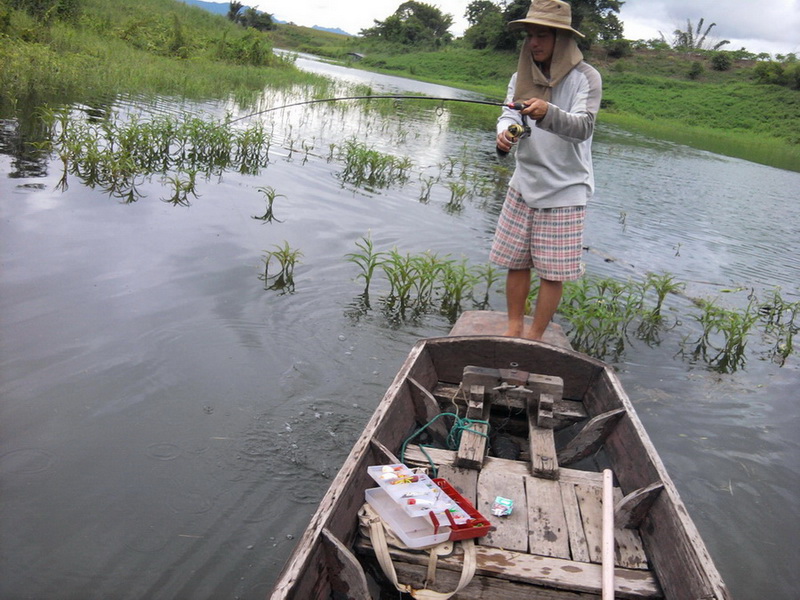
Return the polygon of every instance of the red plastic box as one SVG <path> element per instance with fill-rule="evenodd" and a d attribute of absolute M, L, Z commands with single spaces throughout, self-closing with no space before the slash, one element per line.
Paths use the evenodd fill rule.
<path fill-rule="evenodd" d="M 453 541 L 480 537 L 486 535 L 489 531 L 491 526 L 490 522 L 477 511 L 468 500 L 459 493 L 443 478 L 433 478 L 432 481 L 441 488 L 442 491 L 458 504 L 461 509 L 469 515 L 470 519 L 465 523 L 458 525 L 451 519 L 449 524 L 451 531 L 449 539 Z M 438 524 L 434 523 L 435 528 Z"/>

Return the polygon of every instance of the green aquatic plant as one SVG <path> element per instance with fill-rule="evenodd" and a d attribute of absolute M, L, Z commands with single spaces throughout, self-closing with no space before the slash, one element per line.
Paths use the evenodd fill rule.
<path fill-rule="evenodd" d="M 771 348 L 769 353 L 772 359 L 782 365 L 794 351 L 793 339 L 800 329 L 800 301 L 792 302 L 786 301 L 782 296 L 779 288 L 774 288 L 765 302 L 759 304 L 757 308 L 760 319 L 764 324 L 764 332 L 767 339 L 771 341 Z"/>
<path fill-rule="evenodd" d="M 451 322 L 455 322 L 455 320 L 462 310 L 462 302 L 472 294 L 472 290 L 479 280 L 467 263 L 466 258 L 458 262 L 454 261 L 448 261 L 443 264 L 442 273 L 442 302 L 441 307 L 442 313 L 448 316 Z"/>
<path fill-rule="evenodd" d="M 366 185 L 375 188 L 385 188 L 392 184 L 403 183 L 408 180 L 408 171 L 414 163 L 407 157 L 396 157 L 373 149 L 355 139 L 351 138 L 345 141 L 343 145 L 339 147 L 338 157 L 344 161 L 344 168 L 339 175 L 343 181 L 357 186 Z"/>
<path fill-rule="evenodd" d="M 746 358 L 745 351 L 750 331 L 759 318 L 754 296 L 751 295 L 749 302 L 743 311 L 732 310 L 721 306 L 714 300 L 699 300 L 698 305 L 702 312 L 691 315 L 701 327 L 701 332 L 697 339 L 691 342 L 685 337 L 683 344 L 684 349 L 689 346 L 691 361 L 703 360 L 711 369 L 724 373 L 731 373 L 745 366 Z"/>
<path fill-rule="evenodd" d="M 397 248 L 387 251 L 377 251 L 370 237 L 365 237 L 355 244 L 360 251 L 347 254 L 345 259 L 359 266 L 361 271 L 357 277 L 365 280 L 365 290 L 352 305 L 355 309 L 348 313 L 351 317 L 363 315 L 369 308 L 369 296 L 370 286 L 378 275 L 382 274 L 390 289 L 380 300 L 385 313 L 392 323 L 397 323 L 435 311 L 455 319 L 463 308 L 464 303 L 475 298 L 474 289 L 481 282 L 487 286 L 484 301 L 475 305 L 484 308 L 488 305 L 488 297 L 492 287 L 498 278 L 497 270 L 489 265 L 473 269 L 465 259 L 457 262 L 448 255 L 442 256 L 429 250 L 418 254 L 400 252 Z"/>
<path fill-rule="evenodd" d="M 283 222 L 274 216 L 273 204 L 276 198 L 281 197 L 286 197 L 285 195 L 279 194 L 270 186 L 262 186 L 256 189 L 265 196 L 267 203 L 265 214 L 261 216 L 252 216 L 253 219 L 259 220 L 270 223 L 274 221 L 279 222 Z"/>
<path fill-rule="evenodd" d="M 196 195 L 196 173 L 219 174 L 226 170 L 236 170 L 245 174 L 255 174 L 269 163 L 270 137 L 260 123 L 239 130 L 228 121 L 212 121 L 185 115 L 181 118 L 161 115 L 147 121 L 134 114 L 125 121 L 110 113 L 97 120 L 63 110 L 41 109 L 40 120 L 50 130 L 49 140 L 40 146 L 59 155 L 67 172 L 74 174 L 90 187 L 100 187 L 111 195 L 131 201 L 140 196 L 135 188 L 145 178 L 159 174 L 163 183 L 171 188 L 170 203 L 181 205 L 187 203 L 189 194 Z M 188 180 L 181 173 L 190 174 Z"/>
<path fill-rule="evenodd" d="M 386 254 L 386 258 L 381 265 L 384 273 L 390 285 L 389 298 L 403 309 L 407 306 L 411 297 L 411 293 L 415 285 L 415 280 L 418 274 L 418 266 L 413 256 L 409 253 L 402 254 L 395 247 Z"/>
<path fill-rule="evenodd" d="M 420 173 L 419 180 L 422 186 L 421 193 L 419 199 L 420 202 L 427 204 L 430 200 L 430 195 L 433 187 L 438 180 L 438 177 L 428 176 Z"/>
<path fill-rule="evenodd" d="M 563 298 L 558 312 L 566 318 L 570 326 L 569 336 L 574 348 L 600 358 L 609 357 L 617 358 L 624 352 L 628 326 L 639 314 L 643 304 L 642 289 L 631 282 L 624 283 L 608 278 L 585 277 L 577 281 L 565 283 Z"/>
<path fill-rule="evenodd" d="M 433 304 L 435 291 L 442 275 L 445 271 L 448 263 L 447 258 L 440 258 L 437 254 L 430 251 L 427 251 L 419 255 L 413 256 L 414 269 L 413 290 L 415 294 L 416 307 L 420 310 L 425 310 Z"/>
<path fill-rule="evenodd" d="M 463 202 L 469 191 L 468 187 L 463 183 L 459 181 L 449 181 L 447 186 L 451 193 L 450 199 L 446 205 L 446 209 L 451 212 L 455 212 L 461 210 L 463 207 Z"/>
<path fill-rule="evenodd" d="M 175 206 L 190 206 L 189 195 L 198 197 L 196 190 L 196 171 L 190 171 L 186 173 L 187 177 L 181 177 L 180 173 L 163 178 L 172 186 L 172 196 L 169 198 L 162 198 L 162 200 Z"/>
<path fill-rule="evenodd" d="M 644 294 L 652 289 L 656 296 L 656 303 L 652 310 L 652 314 L 660 316 L 664 301 L 669 294 L 677 294 L 683 292 L 686 284 L 676 281 L 673 275 L 668 273 L 660 274 L 648 273 L 643 286 Z"/>
<path fill-rule="evenodd" d="M 273 246 L 275 250 L 266 251 L 263 260 L 265 266 L 263 275 L 258 278 L 265 282 L 265 290 L 277 290 L 283 293 L 292 293 L 295 291 L 294 274 L 294 270 L 300 259 L 303 255 L 301 251 L 296 249 L 291 248 L 288 242 L 284 241 L 283 246 L 277 245 Z M 273 275 L 270 274 L 270 265 L 274 262 L 278 264 L 277 273 L 273 268 Z"/>
<path fill-rule="evenodd" d="M 370 284 L 376 271 L 384 262 L 386 253 L 382 252 L 376 252 L 370 235 L 368 235 L 355 243 L 360 252 L 348 253 L 345 257 L 347 261 L 351 262 L 357 265 L 362 271 L 356 277 L 364 279 L 365 284 L 364 295 L 368 295 Z"/>
<path fill-rule="evenodd" d="M 490 263 L 475 266 L 474 271 L 477 283 L 485 283 L 485 288 L 484 295 L 481 301 L 477 302 L 477 307 L 484 310 L 489 308 L 489 301 L 491 292 L 502 278 L 502 272 Z"/>

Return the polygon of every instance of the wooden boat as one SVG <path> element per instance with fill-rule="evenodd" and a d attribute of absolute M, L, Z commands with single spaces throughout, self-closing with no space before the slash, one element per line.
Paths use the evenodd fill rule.
<path fill-rule="evenodd" d="M 320 504 L 273 589 L 272 600 L 359 599 L 399 596 L 396 591 L 383 597 L 376 587 L 383 583 L 369 539 L 359 534 L 358 517 L 367 489 L 376 485 L 367 472 L 369 466 L 399 463 L 404 442 L 441 412 L 482 413 L 493 429 L 521 450 L 518 460 L 484 455 L 485 437 L 469 431 L 462 435 L 459 449 L 425 449 L 443 477 L 492 522 L 491 533 L 475 540 L 477 567 L 471 582 L 453 597 L 510 600 L 526 598 L 569 599 L 603 598 L 601 559 L 602 466 L 612 468 L 615 484 L 613 598 L 722 599 L 731 597 L 698 532 L 613 370 L 605 363 L 571 350 L 560 330 L 549 329 L 544 343 L 500 336 L 506 315 L 480 311 L 464 313 L 448 337 L 422 340 L 415 345 Z M 418 589 L 425 585 L 427 554 L 405 549 L 389 548 L 398 579 Z M 455 590 L 464 558 L 455 553 L 438 559 L 434 589 Z M 428 466 L 429 460 L 413 442 L 406 446 L 402 461 L 409 466 Z M 497 496 L 515 499 L 511 516 L 492 516 L 490 506 Z M 448 431 L 430 427 L 432 438 L 444 437 Z"/>

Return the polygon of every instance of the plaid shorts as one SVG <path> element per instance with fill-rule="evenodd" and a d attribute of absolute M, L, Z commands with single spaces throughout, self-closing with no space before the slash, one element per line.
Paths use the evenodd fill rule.
<path fill-rule="evenodd" d="M 534 269 L 540 278 L 553 281 L 566 281 L 579 279 L 585 270 L 581 259 L 585 212 L 585 206 L 537 209 L 530 208 L 522 199 L 521 194 L 513 188 L 509 188 L 499 219 L 489 258 L 491 262 L 509 269 Z"/>

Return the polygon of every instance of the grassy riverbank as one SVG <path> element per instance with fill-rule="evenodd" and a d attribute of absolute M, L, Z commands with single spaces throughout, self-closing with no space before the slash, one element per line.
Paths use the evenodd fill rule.
<path fill-rule="evenodd" d="M 265 33 L 244 29 L 223 18 L 181 3 L 156 0 L 139 0 L 135 3 L 119 3 L 106 0 L 80 0 L 78 13 L 67 19 L 52 19 L 13 9 L 0 0 L 0 109 L 7 114 L 16 107 L 47 102 L 93 101 L 118 94 L 146 95 L 159 94 L 197 99 L 235 97 L 239 100 L 255 99 L 266 86 L 278 87 L 307 83 L 325 86 L 323 79 L 300 71 L 273 53 L 270 37 Z"/>

